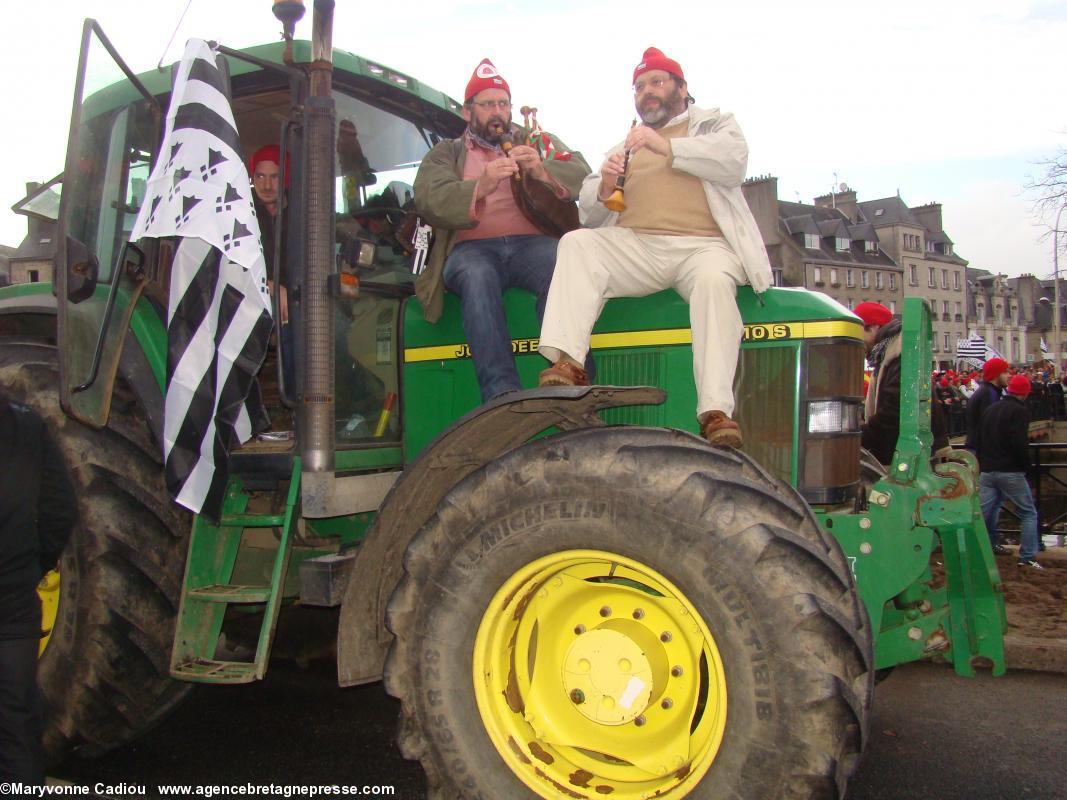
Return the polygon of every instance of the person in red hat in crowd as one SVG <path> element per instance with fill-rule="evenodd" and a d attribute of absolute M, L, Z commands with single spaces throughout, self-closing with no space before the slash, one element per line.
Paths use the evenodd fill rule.
<path fill-rule="evenodd" d="M 981 418 L 986 409 L 1001 398 L 1003 390 L 1010 378 L 1009 365 L 1004 359 L 997 357 L 987 359 L 982 370 L 983 381 L 969 400 L 966 411 L 967 429 L 965 448 L 977 454 L 977 443 Z"/>
<path fill-rule="evenodd" d="M 469 125 L 460 137 L 438 143 L 423 159 L 414 182 L 415 205 L 419 213 L 434 227 L 434 238 L 425 269 L 416 281 L 416 290 L 427 320 L 434 323 L 442 313 L 444 288 L 460 296 L 464 327 L 483 401 L 522 388 L 515 365 L 503 302 L 503 292 L 509 288 L 523 288 L 535 293 L 537 320 L 543 319 L 545 303 L 556 259 L 558 239 L 544 234 L 525 214 L 514 198 L 512 183 L 517 179 L 545 184 L 561 199 L 575 199 L 589 168 L 579 153 L 572 153 L 556 138 L 551 158 L 543 158 L 536 148 L 521 144 L 528 132 L 513 123 L 510 86 L 487 57 L 478 64 L 466 87 L 462 112 Z M 504 152 L 503 143 L 513 141 L 509 154 Z"/>
<path fill-rule="evenodd" d="M 591 330 L 608 298 L 646 295 L 672 287 L 690 304 L 698 422 L 702 435 L 714 446 L 736 448 L 742 445 L 741 429 L 732 418 L 735 404 L 733 386 L 743 327 L 736 301 L 736 286 L 748 284 L 758 293 L 772 285 L 772 275 L 763 240 L 741 190 L 747 166 L 748 146 L 732 114 L 695 107 L 681 65 L 656 48 L 648 48 L 631 74 L 636 111 L 641 120 L 609 153 L 599 172 L 587 176 L 580 194 L 580 215 L 585 228 L 563 236 L 538 349 L 553 364 L 541 374 L 541 385 L 586 385 L 589 379 L 581 365 L 588 352 Z M 618 212 L 606 206 L 625 172 L 625 208 Z"/>
<path fill-rule="evenodd" d="M 868 301 L 859 304 L 853 311 L 863 321 L 865 346 L 867 362 L 874 370 L 865 402 L 865 419 L 862 429 L 862 446 L 887 467 L 891 462 L 899 436 L 900 425 L 901 343 L 901 320 L 882 304 Z M 939 401 L 932 395 L 931 410 L 931 426 L 934 438 L 932 449 L 935 454 L 947 450 L 949 444 L 943 415 Z"/>
<path fill-rule="evenodd" d="M 1000 507 L 1005 499 L 1011 501 L 1017 510 L 1021 527 L 1021 540 L 1017 563 L 1020 567 L 1043 568 L 1036 560 L 1040 544 L 1038 533 L 1038 513 L 1026 478 L 1031 464 L 1028 438 L 1030 415 L 1026 402 L 1032 390 L 1031 380 L 1025 374 L 1017 374 L 1008 381 L 1004 397 L 984 411 L 980 420 L 977 452 L 980 468 L 980 502 L 984 519 L 994 553 L 1005 554 L 1009 552 L 1000 542 L 998 527 Z"/>

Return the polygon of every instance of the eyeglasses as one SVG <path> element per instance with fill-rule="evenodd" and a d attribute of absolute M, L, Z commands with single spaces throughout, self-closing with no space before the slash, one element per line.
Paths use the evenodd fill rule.
<path fill-rule="evenodd" d="M 495 108 L 505 112 L 510 109 L 512 105 L 509 100 L 500 100 L 496 101 L 492 100 L 478 101 L 471 101 L 471 103 L 485 109 L 491 110 Z"/>
<path fill-rule="evenodd" d="M 656 77 L 648 81 L 639 81 L 634 84 L 633 90 L 635 94 L 640 94 L 649 88 L 658 89 L 662 88 L 672 78 L 660 78 Z"/>

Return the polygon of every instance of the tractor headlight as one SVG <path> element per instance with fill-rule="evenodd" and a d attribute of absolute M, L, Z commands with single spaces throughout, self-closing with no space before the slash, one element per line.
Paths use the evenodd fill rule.
<path fill-rule="evenodd" d="M 858 431 L 860 427 L 860 411 L 857 403 L 840 400 L 823 400 L 810 402 L 808 406 L 808 434 L 827 433 L 842 433 Z"/>

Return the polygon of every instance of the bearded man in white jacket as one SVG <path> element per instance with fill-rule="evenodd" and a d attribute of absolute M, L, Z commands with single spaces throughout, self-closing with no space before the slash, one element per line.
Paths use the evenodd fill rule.
<path fill-rule="evenodd" d="M 568 233 L 560 242 L 540 339 L 539 352 L 554 363 L 541 374 L 541 386 L 589 384 L 582 364 L 587 355 L 592 328 L 608 298 L 642 296 L 672 287 L 690 304 L 698 419 L 702 434 L 712 445 L 733 448 L 742 446 L 740 428 L 732 418 L 734 407 L 733 383 L 744 326 L 736 303 L 736 286 L 749 283 L 758 293 L 772 285 L 772 273 L 762 238 L 740 188 L 745 178 L 749 148 L 732 114 L 693 107 L 681 66 L 655 48 L 648 48 L 633 74 L 635 105 L 643 124 L 633 127 L 625 140 L 611 150 L 600 171 L 585 178 L 579 197 L 580 218 L 585 228 Z M 613 213 L 605 205 L 623 172 L 627 150 L 630 155 L 625 184 L 625 210 Z"/>

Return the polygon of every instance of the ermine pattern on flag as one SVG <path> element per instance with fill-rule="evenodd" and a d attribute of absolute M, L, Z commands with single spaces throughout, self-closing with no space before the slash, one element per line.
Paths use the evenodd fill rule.
<path fill-rule="evenodd" d="M 264 424 L 265 414 L 254 377 L 263 363 L 272 327 L 260 231 L 253 207 L 250 182 L 224 80 L 216 64 L 217 53 L 205 41 L 189 40 L 173 90 L 161 151 L 148 182 L 148 194 L 130 238 L 181 236 L 171 272 L 168 312 L 168 355 L 163 447 L 168 487 L 178 503 L 196 512 L 218 517 L 227 480 L 229 452 Z"/>

